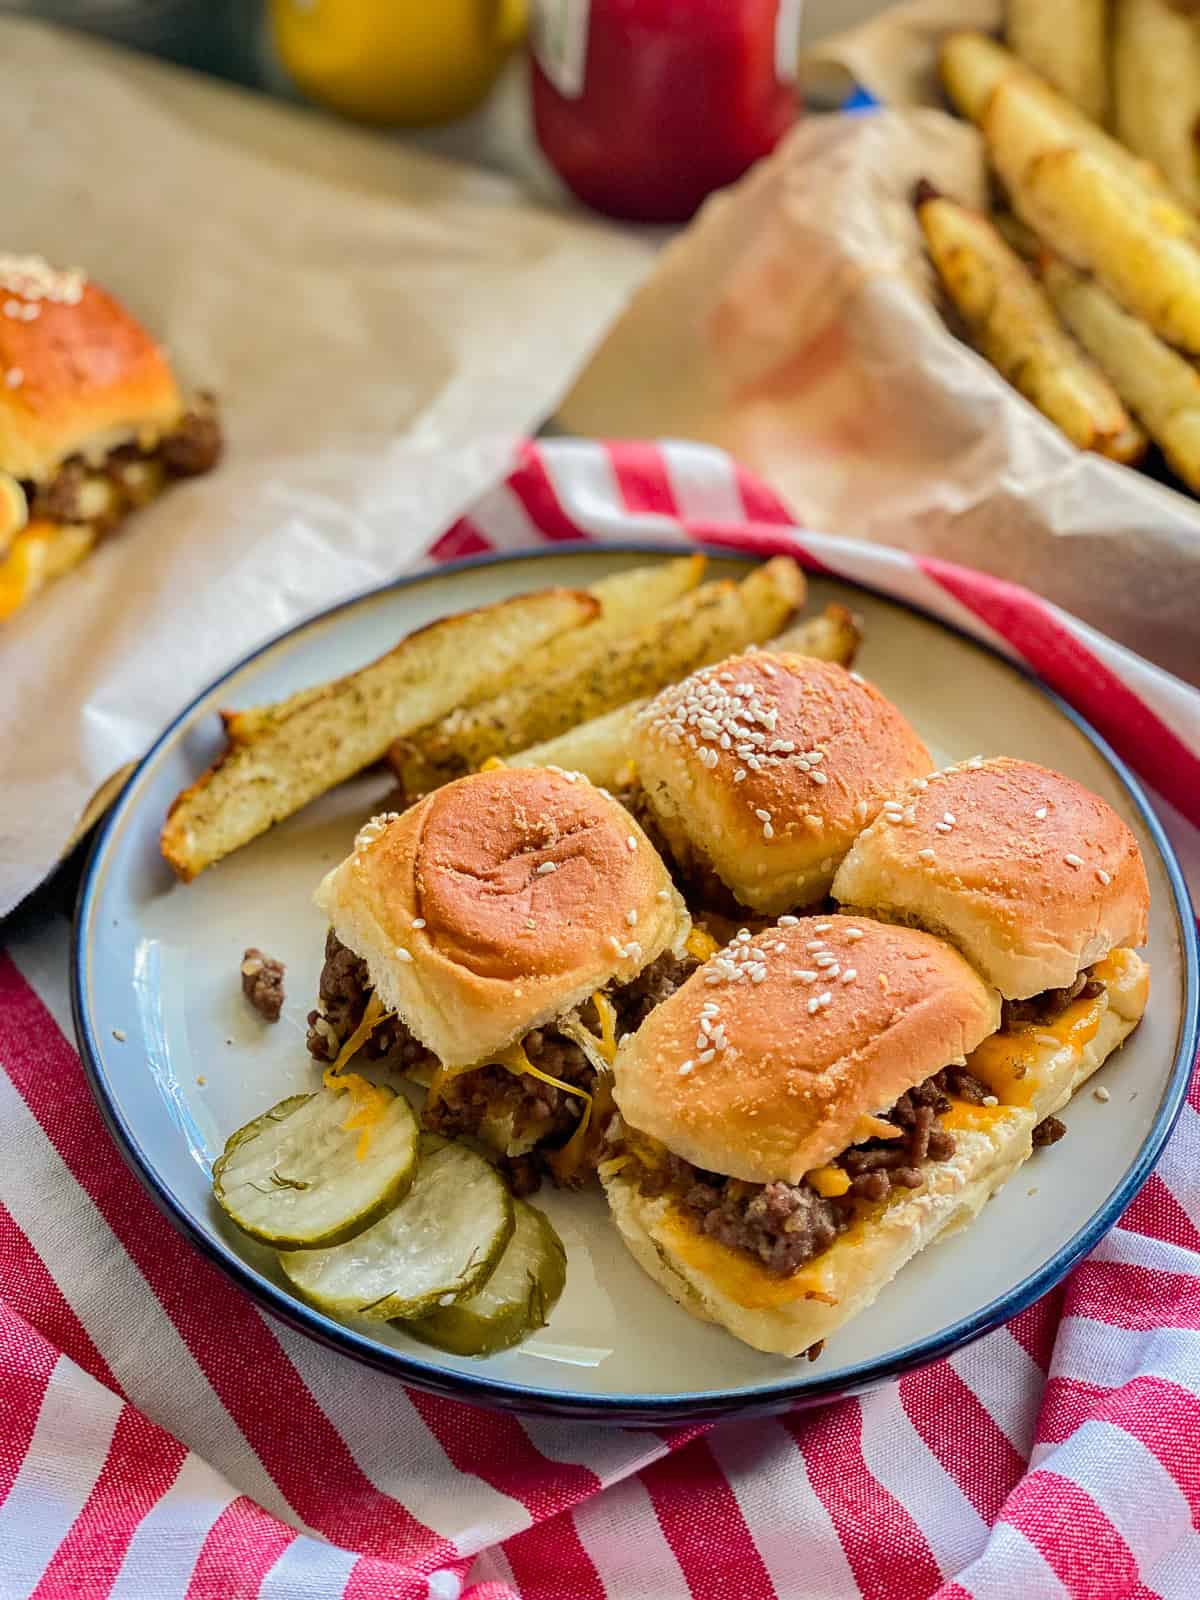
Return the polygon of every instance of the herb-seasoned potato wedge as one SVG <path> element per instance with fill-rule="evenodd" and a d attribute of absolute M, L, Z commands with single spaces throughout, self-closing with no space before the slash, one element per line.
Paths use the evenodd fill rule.
<path fill-rule="evenodd" d="M 1120 395 L 1161 448 L 1171 467 L 1192 490 L 1200 494 L 1200 374 L 1195 366 L 1156 336 L 1147 326 L 1124 310 L 1097 282 L 1052 257 L 1043 264 L 1043 278 L 1054 305 L 1073 334 L 1109 376 Z"/>
<path fill-rule="evenodd" d="M 1200 354 L 1200 257 L 1195 218 L 1175 201 L 1139 183 L 1084 143 L 1057 142 L 1029 113 L 1018 83 L 1002 84 L 991 97 L 983 122 L 991 159 L 1017 213 L 1056 252 L 1075 265 L 1091 271 L 1127 309 L 1146 320 L 1164 339 L 1193 354 Z"/>
<path fill-rule="evenodd" d="M 488 758 L 526 749 L 658 689 L 700 666 L 764 640 L 779 630 L 803 598 L 804 577 L 794 562 L 780 556 L 760 567 L 739 585 L 728 581 L 707 584 L 662 611 L 655 621 L 620 640 L 602 639 L 594 650 L 584 650 L 558 675 L 519 682 L 488 701 L 449 714 L 394 746 L 390 758 L 406 794 L 418 795 L 479 767 Z"/>
<path fill-rule="evenodd" d="M 1118 135 L 1131 149 L 1157 165 L 1181 199 L 1194 209 L 1200 209 L 1200 21 L 1168 0 L 1114 0 L 1112 52 L 1114 123 Z"/>
<path fill-rule="evenodd" d="M 479 693 L 461 703 L 467 705 L 491 696 L 515 680 L 533 680 L 564 670 L 582 652 L 596 651 L 605 640 L 619 639 L 654 620 L 661 610 L 698 586 L 708 560 L 703 554 L 695 553 L 675 560 L 622 572 L 597 582 L 588 590 L 600 607 L 585 628 L 567 630 L 526 653 L 502 680 L 482 685 Z M 270 705 L 222 713 L 227 736 L 234 743 L 250 742 L 276 722 L 320 698 L 323 686 L 298 691 L 286 700 Z"/>
<path fill-rule="evenodd" d="M 1137 453 L 1137 433 L 1115 390 L 1093 362 L 1081 352 L 1059 324 L 1047 296 L 1027 268 L 985 217 L 929 191 L 918 196 L 917 212 L 931 258 L 977 349 L 1023 394 L 1078 446 L 1127 460 Z"/>
<path fill-rule="evenodd" d="M 1014 52 L 1090 117 L 1100 121 L 1106 116 L 1108 97 L 1107 0 L 1059 0 L 1049 5 L 1046 0 L 1007 0 L 1006 37 Z"/>
<path fill-rule="evenodd" d="M 250 740 L 234 743 L 210 770 L 175 799 L 161 835 L 162 854 L 185 881 L 328 790 L 384 756 L 394 739 L 421 727 L 503 679 L 512 666 L 544 642 L 590 619 L 600 608 L 590 593 L 562 589 L 543 591 L 442 620 L 412 634 L 384 656 L 356 672 L 301 696 Z"/>
<path fill-rule="evenodd" d="M 584 773 L 593 783 L 612 789 L 623 787 L 630 775 L 630 733 L 636 713 L 647 703 L 644 698 L 629 703 L 507 759 L 510 766 L 529 767 L 554 765 Z M 768 642 L 768 648 L 786 650 L 851 666 L 861 641 L 861 632 L 852 614 L 843 605 L 831 604 L 819 615 L 802 619 Z"/>

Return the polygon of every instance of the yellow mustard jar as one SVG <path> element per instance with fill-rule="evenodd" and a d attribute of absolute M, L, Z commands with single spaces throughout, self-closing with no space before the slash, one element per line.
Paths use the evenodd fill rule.
<path fill-rule="evenodd" d="M 314 100 L 350 118 L 380 124 L 416 126 L 450 120 L 469 113 L 485 98 L 513 45 L 521 38 L 526 22 L 526 0 L 271 0 L 270 13 L 275 46 L 281 63 L 301 91 Z"/>

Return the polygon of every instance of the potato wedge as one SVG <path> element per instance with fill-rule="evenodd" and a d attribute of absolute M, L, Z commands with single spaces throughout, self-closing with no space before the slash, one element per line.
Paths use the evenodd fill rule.
<path fill-rule="evenodd" d="M 838 663 L 848 668 L 852 666 L 862 641 L 862 631 L 853 613 L 840 604 L 832 603 L 819 615 L 800 619 L 785 631 L 769 641 L 767 648 L 785 651 Z"/>
<path fill-rule="evenodd" d="M 500 678 L 531 649 L 596 615 L 599 603 L 586 591 L 554 589 L 519 597 L 439 621 L 412 634 L 384 656 L 348 676 L 295 698 L 300 701 L 248 742 L 233 744 L 212 768 L 174 800 L 161 835 L 162 854 L 185 881 L 328 790 L 384 756 L 394 738 L 417 729 Z"/>
<path fill-rule="evenodd" d="M 672 561 L 636 568 L 599 581 L 587 591 L 600 603 L 597 615 L 583 628 L 568 630 L 528 653 L 510 671 L 501 683 L 490 683 L 466 705 L 494 694 L 517 679 L 535 679 L 565 670 L 580 651 L 593 651 L 605 639 L 618 639 L 655 619 L 661 610 L 699 585 L 708 560 L 703 554 L 694 553 Z M 323 691 L 322 685 L 302 691 L 277 704 L 221 713 L 230 742 L 244 743 L 258 736 L 269 724 L 315 700 Z"/>
<path fill-rule="evenodd" d="M 526 767 L 554 765 L 584 773 L 593 783 L 612 789 L 623 787 L 629 775 L 631 726 L 636 713 L 648 702 L 644 697 L 570 729 L 556 738 L 530 748 L 508 759 L 509 766 Z M 767 642 L 767 648 L 791 651 L 851 666 L 861 641 L 861 631 L 852 614 L 843 605 L 831 604 L 819 615 L 803 619 Z"/>
<path fill-rule="evenodd" d="M 629 734 L 633 719 L 649 699 L 644 696 L 572 728 L 552 739 L 538 744 L 507 758 L 507 765 L 523 768 L 557 766 L 569 771 L 580 771 L 594 784 L 612 789 L 622 787 L 629 763 Z"/>
<path fill-rule="evenodd" d="M 664 610 L 654 622 L 617 641 L 602 639 L 595 649 L 584 651 L 557 677 L 523 681 L 491 699 L 444 717 L 394 747 L 389 757 L 405 792 L 414 796 L 477 768 L 488 758 L 528 748 L 680 678 L 696 667 L 769 637 L 779 629 L 802 600 L 805 582 L 798 566 L 788 558 L 776 558 L 757 569 L 740 585 L 727 581 L 707 584 Z"/>
<path fill-rule="evenodd" d="M 918 198 L 917 212 L 932 261 L 975 346 L 1020 391 L 1080 448 L 1108 454 L 1130 448 L 1131 421 L 1112 385 L 1061 328 L 1046 294 L 987 218 L 944 197 Z"/>
<path fill-rule="evenodd" d="M 948 36 L 941 47 L 940 66 L 943 82 L 950 99 L 962 114 L 982 128 L 995 95 L 1002 86 L 1009 100 L 1006 137 L 1020 133 L 1025 162 L 1044 150 L 1069 145 L 1083 147 L 1134 182 L 1168 199 L 1174 198 L 1161 173 L 1149 162 L 1134 154 L 1004 47 L 982 33 L 962 32 Z"/>
<path fill-rule="evenodd" d="M 1158 166 L 1181 200 L 1194 209 L 1200 209 L 1200 21 L 1164 0 L 1114 0 L 1112 41 L 1114 125 L 1118 135 L 1132 150 Z"/>
<path fill-rule="evenodd" d="M 1200 494 L 1200 374 L 1194 365 L 1157 337 L 1146 325 L 1125 311 L 1098 283 L 1060 260 L 1048 257 L 1042 267 L 1047 291 L 1064 322 L 1110 378 L 1124 400 L 1162 450 L 1170 466 L 1192 490 Z"/>
<path fill-rule="evenodd" d="M 1045 0 L 1006 0 L 1006 37 L 1016 55 L 1098 123 L 1106 117 L 1108 99 L 1108 79 L 1107 0 L 1058 0 L 1051 5 Z"/>
<path fill-rule="evenodd" d="M 1200 354 L 1200 254 L 1193 216 L 1176 203 L 1135 182 L 1084 145 L 1056 144 L 1040 135 L 1015 85 L 1000 85 L 985 114 L 984 130 L 993 162 L 1017 214 L 1038 233 L 1050 248 L 1078 267 L 1091 271 L 1128 310 L 1142 318 L 1166 340 L 1192 354 Z"/>

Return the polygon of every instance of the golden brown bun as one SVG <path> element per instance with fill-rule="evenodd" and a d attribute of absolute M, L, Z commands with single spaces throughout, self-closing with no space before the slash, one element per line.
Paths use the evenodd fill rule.
<path fill-rule="evenodd" d="M 0 469 L 21 480 L 46 481 L 70 455 L 98 456 L 133 438 L 156 438 L 177 424 L 183 409 L 176 383 L 162 349 L 120 303 L 98 286 L 56 273 L 35 258 L 0 258 L 0 402 Z M 31 284 L 40 283 L 51 293 L 40 296 L 28 291 Z M 55 298 L 55 293 L 79 295 L 75 300 Z"/>
<path fill-rule="evenodd" d="M 891 822 L 886 811 L 860 836 L 837 874 L 832 893 L 840 903 L 884 918 L 916 924 L 951 940 L 1005 997 L 1017 999 L 1071 984 L 1077 974 L 1119 944 L 1141 945 L 1146 937 L 1149 896 L 1145 868 L 1135 836 L 1107 803 L 1071 779 L 1028 762 L 1001 758 L 962 764 L 898 795 Z"/>
<path fill-rule="evenodd" d="M 832 1334 L 872 1303 L 900 1269 L 931 1241 L 972 1221 L 987 1200 L 1031 1153 L 1032 1131 L 1042 1119 L 1059 1111 L 1138 1024 L 1147 1002 L 1149 974 L 1145 963 L 1130 950 L 1118 950 L 1096 971 L 1106 990 L 1097 1000 L 1076 1002 L 1055 1032 L 1039 1028 L 986 1039 L 971 1057 L 970 1069 L 994 1089 L 1001 1102 L 996 1108 L 957 1103 L 945 1120 L 955 1135 L 956 1149 L 951 1159 L 929 1164 L 925 1182 L 919 1190 L 894 1189 L 881 1210 L 856 1222 L 821 1255 L 787 1278 L 772 1277 L 758 1263 L 700 1234 L 680 1212 L 669 1194 L 649 1199 L 622 1175 L 601 1174 L 612 1213 L 631 1253 L 654 1280 L 695 1317 L 720 1324 L 751 1347 L 794 1357 Z M 1017 1080 L 1004 1069 L 1004 1057 L 1020 1052 L 1023 1073 Z"/>
<path fill-rule="evenodd" d="M 691 922 L 658 854 L 623 807 L 585 780 L 547 769 L 501 769 L 466 777 L 435 791 L 402 815 L 378 819 L 360 832 L 354 852 L 325 878 L 315 896 L 341 941 L 365 959 L 380 998 L 446 1066 L 457 1067 L 483 1062 L 530 1030 L 571 1009 L 614 979 L 626 983 L 667 949 L 681 946 Z"/>
<path fill-rule="evenodd" d="M 774 915 L 821 900 L 828 891 L 837 864 L 885 798 L 907 778 L 930 771 L 932 764 L 924 745 L 902 715 L 879 691 L 838 664 L 766 649 L 718 663 L 661 692 L 638 717 L 631 748 L 638 774 L 660 829 L 683 866 L 694 860 L 711 868 L 741 904 L 763 915 Z"/>
<path fill-rule="evenodd" d="M 999 1000 L 954 950 L 941 941 L 912 929 L 832 916 L 804 918 L 726 947 L 656 1009 L 618 1052 L 614 1068 L 616 1103 L 626 1123 L 660 1141 L 697 1167 L 752 1182 L 797 1181 L 865 1135 L 857 1130 L 862 1115 L 888 1110 L 901 1094 L 951 1062 L 960 1062 L 999 1024 Z M 723 1029 L 727 1044 L 706 1061 L 702 1035 Z M 710 982 L 731 969 L 745 975 Z M 703 1026 L 704 1007 L 719 1008 Z"/>

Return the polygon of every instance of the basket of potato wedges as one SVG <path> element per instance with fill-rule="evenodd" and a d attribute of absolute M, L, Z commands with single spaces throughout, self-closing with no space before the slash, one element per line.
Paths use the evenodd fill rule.
<path fill-rule="evenodd" d="M 993 184 L 993 209 L 986 215 L 921 182 L 912 196 L 927 252 L 938 277 L 950 325 L 1077 446 L 1130 466 L 1164 467 L 1193 494 L 1200 494 L 1200 6 L 1175 0 L 1073 0 L 1052 7 L 1034 0 L 1009 0 L 1004 43 L 978 32 L 953 32 L 941 42 L 940 76 L 951 105 L 982 133 Z"/>

